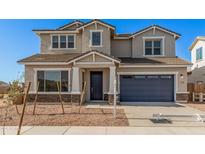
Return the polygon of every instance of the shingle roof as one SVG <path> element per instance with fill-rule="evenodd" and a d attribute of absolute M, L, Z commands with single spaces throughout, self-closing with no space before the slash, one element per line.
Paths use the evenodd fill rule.
<path fill-rule="evenodd" d="M 83 53 L 69 54 L 36 54 L 18 61 L 18 63 L 42 62 L 62 62 L 62 63 L 66 62 L 70 62 L 70 61 L 94 51 L 109 57 L 121 62 L 122 66 L 124 64 L 129 65 L 133 64 L 142 65 L 191 65 L 193 64 L 189 62 L 177 57 L 161 57 L 143 58 L 126 58 L 128 57 L 119 58 L 113 57 L 115 56 L 108 55 L 104 53 L 93 50 Z"/>
<path fill-rule="evenodd" d="M 191 65 L 193 64 L 189 62 L 177 57 L 152 57 L 148 58 L 118 58 L 121 60 L 121 64 L 129 64 L 146 65 Z"/>
<path fill-rule="evenodd" d="M 75 20 L 71 22 L 62 26 L 59 27 L 55 30 L 61 30 L 65 27 L 66 27 L 75 23 L 80 23 L 81 25 L 85 24 L 85 23 L 79 20 Z"/>
<path fill-rule="evenodd" d="M 66 62 L 81 54 L 82 53 L 77 53 L 75 54 L 36 54 L 31 56 L 18 61 L 18 63 L 33 62 Z"/>
<path fill-rule="evenodd" d="M 58 29 L 60 30 L 56 29 L 35 29 L 31 30 L 35 32 L 36 30 L 36 32 L 39 31 L 64 31 L 66 30 L 62 30 Z M 74 29 L 68 29 L 65 31 L 74 31 Z"/>
<path fill-rule="evenodd" d="M 83 27 L 93 22 L 97 21 L 109 26 L 115 29 L 115 26 L 112 25 L 108 23 L 98 19 L 94 19 L 90 21 L 83 24 L 78 27 L 79 28 Z"/>
<path fill-rule="evenodd" d="M 70 61 L 80 57 L 84 55 L 89 54 L 91 52 L 97 52 L 103 55 L 111 58 L 115 60 L 120 62 L 120 59 L 117 58 L 113 56 L 109 55 L 105 53 L 94 50 L 90 50 L 92 51 L 88 51 L 83 53 L 69 54 L 70 53 L 62 54 L 36 54 L 31 56 L 18 61 L 18 63 L 26 63 L 35 62 L 33 63 L 38 62 L 62 62 L 62 63 L 66 62 L 70 62 Z"/>

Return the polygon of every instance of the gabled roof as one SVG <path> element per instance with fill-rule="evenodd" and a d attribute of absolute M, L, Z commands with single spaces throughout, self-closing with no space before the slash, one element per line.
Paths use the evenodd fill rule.
<path fill-rule="evenodd" d="M 114 30 L 115 30 L 115 26 L 112 25 L 103 21 L 98 19 L 93 19 L 95 20 L 92 20 L 88 22 L 85 23 L 78 20 L 76 20 L 72 22 L 60 27 L 56 29 L 33 29 L 32 31 L 36 32 L 37 34 L 44 33 L 66 33 L 68 32 L 75 33 L 79 32 L 79 30 L 88 26 L 94 23 L 97 23 L 105 26 Z M 73 25 L 74 24 L 76 24 L 77 23 L 78 25 L 76 29 L 69 29 L 71 30 L 67 29 L 65 31 L 65 27 L 66 28 Z"/>
<path fill-rule="evenodd" d="M 95 20 L 92 20 L 78 27 L 78 29 L 81 29 L 86 27 L 94 23 L 97 23 L 103 25 L 112 29 L 115 29 L 115 26 L 112 25 L 103 21 L 98 19 L 93 19 Z"/>
<path fill-rule="evenodd" d="M 115 57 L 111 55 L 105 54 L 107 53 L 100 52 L 96 50 L 90 50 L 92 51 L 88 51 L 77 56 L 70 60 L 69 59 L 69 63 L 73 62 L 82 58 L 89 55 L 93 54 L 93 53 L 98 55 L 101 56 L 102 56 L 109 59 L 114 61 L 118 63 L 120 63 L 120 59 Z"/>
<path fill-rule="evenodd" d="M 191 51 L 199 40 L 204 41 L 205 41 L 205 36 L 197 36 L 194 41 L 189 48 L 190 52 Z"/>
<path fill-rule="evenodd" d="M 85 23 L 79 20 L 74 20 L 74 21 L 64 25 L 56 29 L 57 30 L 64 30 L 64 29 L 74 25 L 76 24 L 79 25 L 83 25 Z M 78 25 L 77 27 L 79 27 Z"/>
<path fill-rule="evenodd" d="M 148 27 L 147 27 L 134 33 L 130 36 L 130 38 L 135 37 L 135 36 L 145 32 L 149 30 L 154 28 L 165 32 L 170 34 L 176 37 L 176 39 L 180 38 L 181 35 L 180 34 L 170 30 L 157 25 L 153 25 Z"/>

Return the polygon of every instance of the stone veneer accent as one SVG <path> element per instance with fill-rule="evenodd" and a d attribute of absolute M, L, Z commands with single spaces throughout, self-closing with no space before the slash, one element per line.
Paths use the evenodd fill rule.
<path fill-rule="evenodd" d="M 188 93 L 176 93 L 176 102 L 187 102 L 188 100 Z"/>
<path fill-rule="evenodd" d="M 58 94 L 38 94 L 37 101 L 38 102 L 60 102 L 60 99 Z M 70 103 L 72 98 L 72 104 L 79 105 L 80 99 L 80 94 L 72 94 L 72 97 L 71 94 L 61 94 L 62 100 L 66 103 Z M 35 96 L 37 95 L 33 94 L 29 94 L 27 98 L 27 101 L 30 102 L 34 102 Z"/>
<path fill-rule="evenodd" d="M 108 94 L 104 94 L 104 100 L 107 101 L 108 99 Z"/>
<path fill-rule="evenodd" d="M 112 105 L 114 102 L 114 95 L 112 94 L 107 94 L 108 96 L 108 104 Z M 118 94 L 116 99 L 118 99 L 116 101 L 118 105 L 119 103 L 119 96 Z"/>

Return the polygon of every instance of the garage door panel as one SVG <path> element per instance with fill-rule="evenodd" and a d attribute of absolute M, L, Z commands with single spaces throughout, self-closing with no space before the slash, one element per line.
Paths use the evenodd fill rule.
<path fill-rule="evenodd" d="M 120 76 L 120 101 L 142 102 L 162 102 L 162 101 L 166 102 L 170 102 L 174 100 L 174 79 L 173 75 L 148 75 L 150 76 L 142 75 L 143 76 L 137 75 L 128 75 L 124 76 Z"/>

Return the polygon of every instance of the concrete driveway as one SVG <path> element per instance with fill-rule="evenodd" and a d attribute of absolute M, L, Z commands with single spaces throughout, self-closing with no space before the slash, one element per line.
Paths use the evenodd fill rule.
<path fill-rule="evenodd" d="M 152 106 L 144 105 L 134 106 L 124 105 L 120 107 L 124 109 L 130 125 L 130 127 L 164 127 L 191 127 L 196 126 L 205 127 L 205 123 L 198 122 L 196 119 L 196 117 L 181 117 L 180 115 L 188 115 L 201 114 L 205 115 L 205 112 L 186 106 L 180 104 L 176 104 L 170 103 L 172 104 L 160 105 L 160 104 Z M 159 114 L 159 113 L 168 115 L 172 115 L 167 119 L 171 121 L 171 123 L 153 123 L 150 119 L 154 118 L 153 117 L 153 114 Z M 180 116 L 178 117 L 174 117 L 174 115 L 178 115 Z"/>

